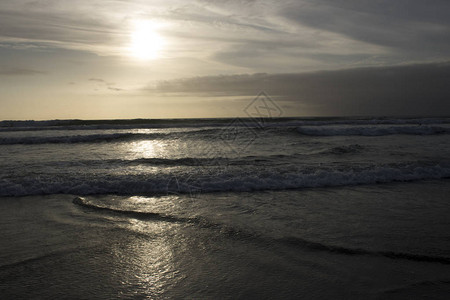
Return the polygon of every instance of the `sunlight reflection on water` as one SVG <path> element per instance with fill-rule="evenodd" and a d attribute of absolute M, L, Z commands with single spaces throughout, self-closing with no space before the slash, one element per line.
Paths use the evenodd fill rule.
<path fill-rule="evenodd" d="M 147 295 L 152 298 L 160 296 L 168 291 L 166 290 L 178 282 L 179 278 L 174 256 L 175 247 L 177 247 L 174 237 L 178 235 L 181 224 L 167 222 L 143 220 L 139 220 L 134 218 L 129 218 L 125 226 L 128 231 L 138 233 L 138 235 L 131 238 L 127 244 L 117 244 L 112 249 L 112 253 L 115 263 L 115 273 L 121 277 L 124 290 L 123 296 L 130 296 Z M 176 202 L 172 201 L 174 197 L 164 197 L 163 198 L 133 196 L 126 199 L 116 199 L 112 201 L 113 206 L 118 206 L 122 209 L 136 211 L 141 211 L 159 213 L 175 210 Z"/>
<path fill-rule="evenodd" d="M 121 277 L 124 291 L 129 291 L 135 295 L 142 294 L 148 295 L 154 297 L 163 294 L 169 286 L 177 282 L 177 271 L 174 263 L 173 246 L 169 238 L 162 235 L 157 238 L 140 238 L 134 239 L 126 248 L 122 248 L 120 244 L 112 249 L 112 254 L 116 263 L 115 273 Z M 154 234 L 159 231 L 164 233 L 164 226 L 159 225 L 151 230 L 149 224 L 145 224 L 140 230 L 150 231 Z M 136 227 L 141 227 L 143 222 L 138 221 L 133 225 Z M 133 295 L 123 295 L 127 297 Z"/>

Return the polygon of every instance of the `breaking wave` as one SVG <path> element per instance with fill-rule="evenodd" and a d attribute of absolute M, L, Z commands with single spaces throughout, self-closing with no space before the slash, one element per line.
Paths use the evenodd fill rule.
<path fill-rule="evenodd" d="M 0 179 L 0 196 L 17 196 L 47 194 L 75 194 L 82 195 L 105 194 L 130 195 L 149 195 L 173 193 L 197 193 L 224 192 L 228 191 L 237 192 L 265 190 L 275 190 L 371 184 L 430 179 L 450 178 L 450 165 L 445 163 L 432 164 L 411 163 L 407 164 L 400 164 L 378 165 L 340 169 L 325 168 L 321 167 L 304 169 L 300 167 L 288 170 L 282 167 L 268 170 L 247 168 L 229 168 L 212 172 L 207 168 L 200 168 L 182 173 L 172 173 L 163 172 L 147 174 L 143 173 L 136 174 L 68 173 L 60 173 L 18 178 L 6 178 Z"/>

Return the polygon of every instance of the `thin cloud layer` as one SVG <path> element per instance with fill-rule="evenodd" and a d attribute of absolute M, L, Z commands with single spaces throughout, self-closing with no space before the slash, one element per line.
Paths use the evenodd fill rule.
<path fill-rule="evenodd" d="M 345 67 L 434 60 L 447 60 L 450 49 L 450 24 L 447 13 L 450 9 L 450 2 L 435 0 L 425 2 L 409 0 L 389 1 L 352 1 L 321 0 L 281 1 L 273 2 L 265 0 L 243 1 L 191 1 L 188 5 L 183 1 L 102 1 L 101 5 L 90 1 L 56 1 L 52 0 L 31 2 L 19 0 L 0 4 L 0 42 L 39 43 L 47 46 L 81 50 L 104 55 L 122 55 L 127 45 L 132 21 L 138 19 L 151 19 L 166 25 L 160 30 L 172 47 L 165 50 L 167 58 L 190 57 L 194 59 L 204 58 L 233 67 L 244 67 L 249 70 L 270 72 L 293 71 L 289 66 L 293 66 L 304 70 L 333 69 Z"/>
<path fill-rule="evenodd" d="M 34 75 L 45 74 L 45 72 L 40 71 L 32 69 L 23 68 L 15 67 L 0 67 L 0 75 L 7 76 L 25 76 Z"/>
<path fill-rule="evenodd" d="M 286 107 L 297 109 L 297 114 L 307 113 L 317 115 L 418 115 L 444 115 L 450 111 L 450 63 L 435 63 L 389 67 L 348 69 L 344 70 L 293 74 L 247 74 L 227 76 L 215 76 L 199 77 L 160 82 L 157 86 L 147 90 L 151 93 L 158 94 L 175 95 L 185 97 L 196 97 L 227 96 L 232 97 L 253 96 L 263 90 Z"/>
<path fill-rule="evenodd" d="M 407 0 L 389 1 L 385 0 L 371 1 L 349 0 L 351 1 L 320 0 L 316 1 L 304 1 L 291 8 L 283 10 L 282 15 L 296 23 L 326 31 L 338 33 L 359 41 L 391 48 L 395 51 L 399 51 L 403 54 L 407 53 L 418 55 L 426 53 L 436 55 L 448 55 L 450 48 L 450 22 L 448 16 L 450 9 L 450 2 L 437 0 L 426 1 L 415 1 Z"/>

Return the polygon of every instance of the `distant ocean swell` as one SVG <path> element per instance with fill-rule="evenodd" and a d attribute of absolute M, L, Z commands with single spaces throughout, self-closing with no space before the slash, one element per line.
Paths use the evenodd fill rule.
<path fill-rule="evenodd" d="M 187 193 L 198 192 L 202 193 L 231 191 L 235 192 L 265 190 L 276 190 L 369 184 L 386 183 L 398 181 L 406 181 L 450 178 L 450 163 L 425 164 L 419 163 L 410 163 L 408 164 L 394 164 L 336 169 L 320 167 L 304 169 L 300 168 L 272 168 L 268 169 L 232 168 L 217 171 L 200 168 L 193 173 L 192 170 L 170 174 L 166 171 L 151 173 L 123 174 L 79 173 L 47 174 L 38 176 L 4 177 L 0 179 L 0 196 L 16 196 L 50 194 L 73 194 L 82 195 L 105 194 L 130 195 L 153 195 L 171 193 Z"/>
<path fill-rule="evenodd" d="M 354 126 L 348 127 L 340 126 L 342 127 L 320 126 L 307 126 L 297 128 L 298 132 L 304 135 L 317 136 L 354 136 L 352 135 L 361 136 L 379 136 L 399 134 L 412 135 L 427 135 L 446 134 L 450 134 L 450 127 L 419 125 L 415 125 L 411 126 Z"/>
<path fill-rule="evenodd" d="M 178 119 L 156 120 L 147 119 L 125 120 L 61 120 L 39 121 L 0 121 L 0 131 L 25 131 L 48 130 L 93 130 L 151 128 L 185 128 L 208 127 L 227 127 L 233 119 L 226 118 L 224 119 Z M 264 125 L 268 127 L 298 126 L 345 125 L 399 125 L 414 124 L 419 125 L 442 124 L 450 124 L 450 118 L 349 118 L 306 118 L 302 119 L 296 118 L 286 118 L 278 119 L 274 118 L 269 120 L 264 120 Z M 251 124 L 256 120 L 251 119 L 241 118 L 242 122 L 234 125 L 247 126 Z"/>
<path fill-rule="evenodd" d="M 421 262 L 429 262 L 446 264 L 450 264 L 450 257 L 425 255 L 409 253 L 389 251 L 373 251 L 359 248 L 355 249 L 331 245 L 310 241 L 297 237 L 293 237 L 271 238 L 254 233 L 248 232 L 241 229 L 231 227 L 228 225 L 212 222 L 205 218 L 201 217 L 182 217 L 151 212 L 118 209 L 112 207 L 102 206 L 92 203 L 81 197 L 74 197 L 73 203 L 82 207 L 97 211 L 102 213 L 117 214 L 123 216 L 141 220 L 183 223 L 187 223 L 206 228 L 215 229 L 219 230 L 220 232 L 236 239 L 252 239 L 258 242 L 264 242 L 264 244 L 279 243 L 293 247 L 298 247 L 310 251 L 323 251 L 337 254 L 348 255 L 365 255 L 386 257 L 392 259 L 403 259 Z"/>
<path fill-rule="evenodd" d="M 0 145 L 9 145 L 22 144 L 26 145 L 41 144 L 57 144 L 90 143 L 115 142 L 161 139 L 176 137 L 200 137 L 204 139 L 208 137 L 220 138 L 226 128 L 217 128 L 215 129 L 207 129 L 191 131 L 164 133 L 121 133 L 101 134 L 79 135 L 55 136 L 37 137 L 33 136 L 19 137 L 0 137 Z M 450 134 L 450 127 L 421 125 L 405 126 L 353 126 L 352 127 L 320 126 L 286 127 L 271 129 L 269 128 L 265 133 L 277 135 L 290 134 L 296 131 L 302 135 L 315 136 L 379 136 L 399 134 L 408 135 L 429 135 Z M 241 128 L 241 133 L 245 134 L 247 129 Z"/>
<path fill-rule="evenodd" d="M 6 137 L 0 138 L 0 145 L 4 145 L 25 144 L 29 145 L 32 144 L 44 144 L 87 143 L 107 142 L 116 141 L 121 141 L 153 139 L 165 136 L 165 133 L 152 133 L 148 134 L 130 133 L 115 133 L 113 134 L 105 134 L 83 135 L 64 136 L 46 137 Z"/>
<path fill-rule="evenodd" d="M 0 137 L 0 145 L 9 145 L 22 144 L 26 145 L 41 144 L 64 144 L 87 143 L 118 142 L 122 142 L 159 139 L 198 136 L 204 139 L 210 137 L 215 137 L 219 138 L 224 129 L 218 128 L 220 129 L 207 129 L 183 131 L 148 133 L 132 133 L 134 132 L 118 133 L 92 134 L 80 135 L 50 136 L 46 136 L 38 137 L 34 136 L 16 137 Z M 246 129 L 241 129 L 244 134 Z"/>

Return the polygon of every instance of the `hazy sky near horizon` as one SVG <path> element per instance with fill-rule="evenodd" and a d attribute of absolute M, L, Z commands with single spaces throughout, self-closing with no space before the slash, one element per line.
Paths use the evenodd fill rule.
<path fill-rule="evenodd" d="M 246 105 L 261 91 L 266 91 L 283 111 L 285 116 L 338 115 L 445 115 L 450 113 L 450 17 L 450 0 L 314 0 L 278 1 L 254 0 L 192 1 L 170 0 L 114 0 L 5 0 L 0 2 L 0 119 L 109 118 L 170 118 L 243 116 Z"/>

